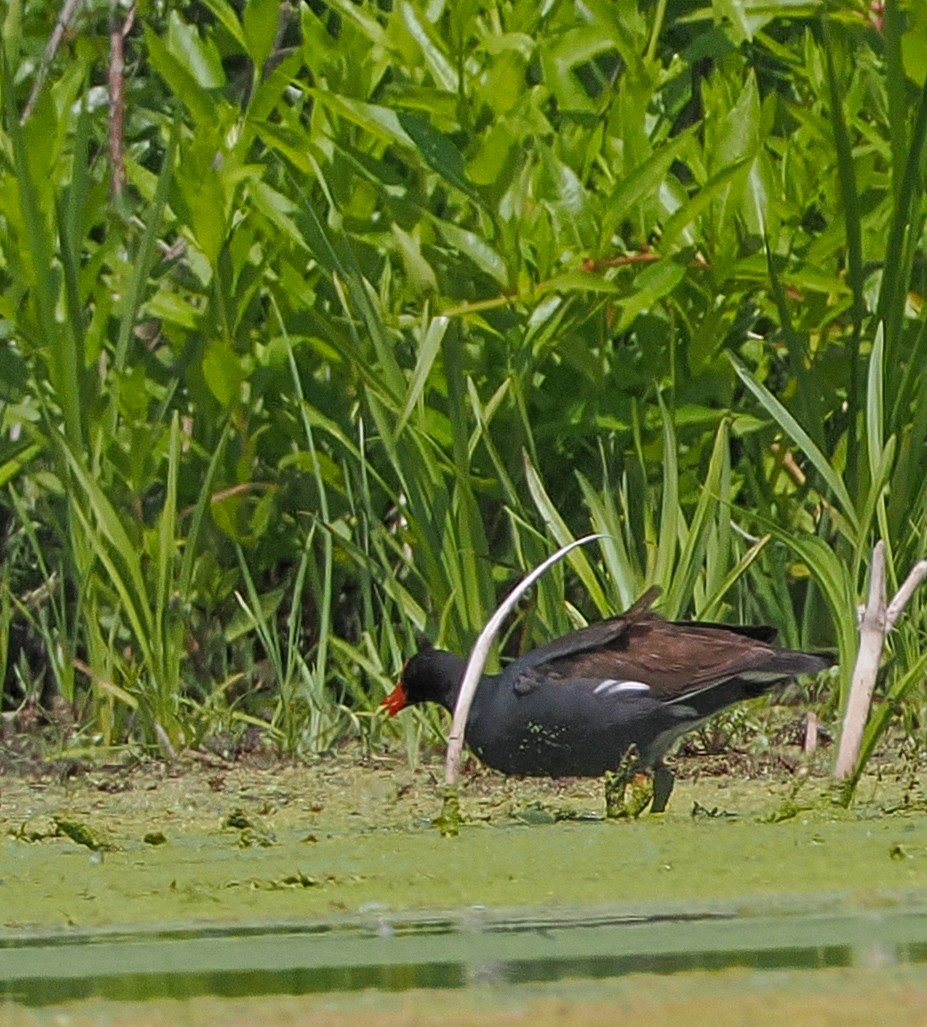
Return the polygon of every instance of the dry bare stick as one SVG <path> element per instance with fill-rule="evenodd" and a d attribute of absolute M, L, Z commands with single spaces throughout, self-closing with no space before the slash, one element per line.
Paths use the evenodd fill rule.
<path fill-rule="evenodd" d="M 20 119 L 20 123 L 24 125 L 29 118 L 36 104 L 48 74 L 49 69 L 66 30 L 80 5 L 81 0 L 65 0 L 48 42 L 31 92 Z"/>
<path fill-rule="evenodd" d="M 860 626 L 860 644 L 842 729 L 834 776 L 842 782 L 851 777 L 857 765 L 865 727 L 883 651 L 885 636 L 893 627 L 917 587 L 927 576 L 927 561 L 920 561 L 912 570 L 890 604 L 886 606 L 885 575 L 885 549 L 883 540 L 879 540 L 873 550 L 869 595 Z"/>
<path fill-rule="evenodd" d="M 803 748 L 805 756 L 810 758 L 816 753 L 818 745 L 819 733 L 819 723 L 816 713 L 809 711 L 806 716 L 804 743 Z"/>
<path fill-rule="evenodd" d="M 454 712 L 446 756 L 444 809 L 437 823 L 444 834 L 456 834 L 459 823 L 459 809 L 457 790 L 467 717 L 491 647 L 504 621 L 524 593 L 550 568 L 575 548 L 604 537 L 604 534 L 591 534 L 564 546 L 528 574 L 516 585 L 490 618 L 474 644 L 464 675 Z"/>
<path fill-rule="evenodd" d="M 927 576 L 927 560 L 922 560 L 917 563 L 908 576 L 889 605 L 886 614 L 886 630 L 891 630 L 916 589 Z"/>
<path fill-rule="evenodd" d="M 870 572 L 869 598 L 860 623 L 860 643 L 842 728 L 834 776 L 839 780 L 844 780 L 852 774 L 856 764 L 881 658 L 886 630 L 885 557 L 884 542 L 880 539 L 874 547 Z"/>
<path fill-rule="evenodd" d="M 178 758 L 177 752 L 171 742 L 167 733 L 161 724 L 155 719 L 154 724 L 155 732 L 160 744 L 165 757 L 171 763 L 176 763 Z"/>

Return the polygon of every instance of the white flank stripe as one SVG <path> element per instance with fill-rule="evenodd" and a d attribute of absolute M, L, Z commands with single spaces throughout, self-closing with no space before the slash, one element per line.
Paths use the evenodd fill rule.
<path fill-rule="evenodd" d="M 620 681 L 616 679 L 606 679 L 596 686 L 594 690 L 594 694 L 616 695 L 624 693 L 643 694 L 650 691 L 650 687 L 644 682 L 630 680 L 626 681 Z"/>

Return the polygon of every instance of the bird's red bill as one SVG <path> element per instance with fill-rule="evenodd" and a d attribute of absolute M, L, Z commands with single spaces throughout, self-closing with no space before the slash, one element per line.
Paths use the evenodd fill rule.
<path fill-rule="evenodd" d="M 389 695 L 382 701 L 381 706 L 386 709 L 389 716 L 395 716 L 408 704 L 408 700 L 404 684 L 401 680 Z"/>

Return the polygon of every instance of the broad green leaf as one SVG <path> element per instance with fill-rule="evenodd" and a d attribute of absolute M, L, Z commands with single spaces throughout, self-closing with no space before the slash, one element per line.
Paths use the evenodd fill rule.
<path fill-rule="evenodd" d="M 599 106 L 583 86 L 576 74 L 577 67 L 590 61 L 612 47 L 612 42 L 604 36 L 598 26 L 581 26 L 568 29 L 553 41 L 546 41 L 540 46 L 541 64 L 546 85 L 556 97 L 561 110 L 593 113 Z"/>
<path fill-rule="evenodd" d="M 201 84 L 194 75 L 159 36 L 146 27 L 145 32 L 145 41 L 148 58 L 152 66 L 169 87 L 171 94 L 184 104 L 197 123 L 215 125 L 218 121 L 218 111 L 216 103 L 206 87 Z"/>
<path fill-rule="evenodd" d="M 242 22 L 247 51 L 258 70 L 262 69 L 265 62 L 272 52 L 283 5 L 280 0 L 249 0 L 244 6 Z"/>
<path fill-rule="evenodd" d="M 169 15 L 166 50 L 202 89 L 212 89 L 221 88 L 226 82 L 219 53 L 213 42 L 202 38 L 195 27 L 184 21 L 176 10 Z M 259 4 L 267 0 L 257 0 Z"/>
<path fill-rule="evenodd" d="M 566 294 L 576 292 L 582 293 L 587 292 L 611 295 L 619 295 L 625 290 L 616 280 L 604 278 L 601 274 L 591 271 L 567 271 L 542 282 L 535 292 L 535 299 L 539 300 L 549 293 L 557 293 Z"/>
<path fill-rule="evenodd" d="M 433 128 L 426 119 L 409 112 L 399 112 L 398 117 L 399 125 L 413 141 L 418 152 L 426 164 L 438 173 L 451 185 L 460 190 L 476 202 L 481 202 L 477 193 L 467 178 L 463 158 L 456 146 L 447 136 Z"/>
<path fill-rule="evenodd" d="M 577 174 L 564 162 L 557 157 L 549 147 L 543 147 L 542 152 L 543 176 L 540 185 L 549 210 L 559 231 L 561 243 L 564 247 L 588 252 L 595 247 L 598 222 L 591 200 Z"/>
<path fill-rule="evenodd" d="M 438 35 L 421 15 L 421 7 L 406 0 L 399 0 L 398 9 L 405 27 L 411 37 L 419 47 L 428 68 L 438 85 L 447 92 L 456 93 L 460 88 L 456 71 L 452 62 L 444 52 L 438 41 Z"/>
<path fill-rule="evenodd" d="M 745 159 L 725 169 L 697 192 L 694 197 L 673 213 L 665 225 L 660 242 L 660 249 L 669 253 L 679 237 L 712 203 L 725 195 L 732 182 L 739 176 L 743 175 L 750 160 Z"/>
<path fill-rule="evenodd" d="M 0 448 L 0 487 L 4 487 L 17 477 L 42 451 L 42 446 L 24 440 L 14 443 L 4 443 Z"/>
<path fill-rule="evenodd" d="M 650 310 L 665 296 L 672 292 L 686 275 L 686 266 L 670 259 L 665 259 L 649 265 L 634 278 L 631 295 L 626 299 L 621 299 L 621 316 L 617 331 L 624 332 L 640 314 Z"/>
<path fill-rule="evenodd" d="M 208 345 L 202 361 L 203 375 L 210 390 L 224 409 L 228 409 L 238 401 L 242 383 L 245 379 L 246 373 L 238 356 L 226 343 L 220 340 L 212 340 Z"/>
<path fill-rule="evenodd" d="M 621 177 L 607 201 L 603 229 L 609 237 L 616 227 L 643 198 L 657 191 L 673 164 L 680 159 L 690 145 L 695 128 L 688 128 L 653 152 L 645 161 L 627 172 Z M 608 244 L 608 239 L 603 237 L 600 247 Z"/>
<path fill-rule="evenodd" d="M 240 47 L 242 51 L 247 51 L 247 45 L 241 24 L 231 4 L 226 0 L 203 0 L 204 4 L 228 32 Z M 246 5 L 246 11 L 250 5 Z"/>
<path fill-rule="evenodd" d="M 306 242 L 292 216 L 298 212 L 298 206 L 286 196 L 263 181 L 258 180 L 249 183 L 248 192 L 256 206 L 281 234 L 303 250 L 307 248 Z"/>
<path fill-rule="evenodd" d="M 884 421 L 883 384 L 884 326 L 880 323 L 877 329 L 869 358 L 866 398 L 866 436 L 869 472 L 873 477 L 883 455 Z"/>
<path fill-rule="evenodd" d="M 508 287 L 508 273 L 502 257 L 478 234 L 445 220 L 436 217 L 432 219 L 435 226 L 448 243 L 469 258 L 481 270 L 493 278 L 503 288 Z"/>
<path fill-rule="evenodd" d="M 316 100 L 335 114 L 355 124 L 375 137 L 387 142 L 398 144 L 415 149 L 415 143 L 402 126 L 399 115 L 394 111 L 384 106 L 360 101 L 346 96 L 335 94 L 323 89 L 314 88 L 306 91 Z"/>

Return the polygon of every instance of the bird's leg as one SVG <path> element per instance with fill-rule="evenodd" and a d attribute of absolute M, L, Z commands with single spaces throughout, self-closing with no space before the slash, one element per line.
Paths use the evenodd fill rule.
<path fill-rule="evenodd" d="M 673 790 L 675 781 L 673 772 L 661 762 L 656 764 L 653 771 L 653 799 L 651 813 L 663 813 L 665 809 Z"/>
<path fill-rule="evenodd" d="M 606 771 L 605 779 L 606 819 L 637 819 L 654 798 L 654 782 L 641 766 L 640 755 L 635 745 L 631 744 L 615 771 Z M 668 796 L 666 792 L 664 803 Z"/>

